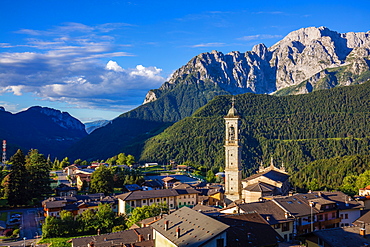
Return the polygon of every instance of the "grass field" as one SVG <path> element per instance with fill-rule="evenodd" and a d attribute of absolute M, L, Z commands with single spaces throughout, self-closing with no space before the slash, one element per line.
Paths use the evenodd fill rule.
<path fill-rule="evenodd" d="M 37 243 L 40 244 L 44 243 L 48 243 L 52 244 L 49 246 L 54 247 L 71 247 L 72 245 L 71 243 L 67 243 L 67 241 L 71 239 L 71 237 L 67 237 L 65 238 L 50 238 L 42 239 Z"/>

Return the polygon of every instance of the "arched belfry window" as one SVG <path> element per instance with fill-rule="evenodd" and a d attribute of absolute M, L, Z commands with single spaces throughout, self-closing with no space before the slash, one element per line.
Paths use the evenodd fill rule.
<path fill-rule="evenodd" d="M 229 140 L 234 141 L 235 139 L 235 129 L 232 125 L 229 129 Z"/>

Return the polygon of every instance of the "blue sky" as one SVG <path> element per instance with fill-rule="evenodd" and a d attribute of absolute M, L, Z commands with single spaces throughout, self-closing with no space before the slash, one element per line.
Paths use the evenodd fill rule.
<path fill-rule="evenodd" d="M 109 0 L 3 0 L 0 3 L 0 105 L 4 106 L 8 111 L 17 112 L 35 105 L 47 106 L 67 112 L 84 122 L 101 119 L 112 119 L 123 113 L 136 107 L 142 103 L 147 91 L 158 87 L 177 69 L 184 65 L 193 57 L 201 53 L 216 50 L 226 53 L 233 51 L 245 52 L 251 50 L 254 45 L 261 43 L 271 46 L 290 32 L 304 27 L 315 26 L 325 26 L 332 30 L 342 33 L 349 32 L 365 32 L 370 30 L 370 0 L 352 1 L 225 1 L 211 0 L 199 1 L 187 0 L 155 1 L 139 0 L 135 1 Z"/>

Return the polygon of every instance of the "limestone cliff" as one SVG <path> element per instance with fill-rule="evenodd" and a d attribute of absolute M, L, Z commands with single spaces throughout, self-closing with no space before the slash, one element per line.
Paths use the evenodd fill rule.
<path fill-rule="evenodd" d="M 185 65 L 173 73 L 172 77 L 157 90 L 151 90 L 147 95 L 144 103 L 155 101 L 161 93 L 171 89 L 178 84 L 205 83 L 215 84 L 224 90 L 232 94 L 236 94 L 248 92 L 263 94 L 277 93 L 278 95 L 307 93 L 319 89 L 327 89 L 331 87 L 363 83 L 370 78 L 370 32 L 360 32 L 338 33 L 325 27 L 308 27 L 291 32 L 284 38 L 269 48 L 262 44 L 255 45 L 252 50 L 244 53 L 236 51 L 226 54 L 216 51 L 200 54 L 192 59 Z"/>

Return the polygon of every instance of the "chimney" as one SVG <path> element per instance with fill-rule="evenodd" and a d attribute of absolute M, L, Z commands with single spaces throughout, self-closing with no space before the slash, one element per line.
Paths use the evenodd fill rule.
<path fill-rule="evenodd" d="M 270 221 L 270 216 L 266 216 L 266 220 L 269 221 Z"/>
<path fill-rule="evenodd" d="M 151 238 L 151 234 L 148 234 L 147 236 L 147 240 L 150 240 Z"/>
<path fill-rule="evenodd" d="M 360 236 L 364 237 L 365 239 L 366 237 L 366 229 L 364 228 L 360 228 Z"/>
<path fill-rule="evenodd" d="M 165 231 L 167 231 L 169 226 L 169 221 L 167 220 L 163 223 L 165 224 L 164 229 L 165 227 Z"/>
<path fill-rule="evenodd" d="M 285 212 L 285 218 L 288 219 L 289 217 L 289 216 L 288 212 Z"/>
<path fill-rule="evenodd" d="M 177 238 L 180 238 L 180 229 L 178 226 L 176 229 L 176 234 Z"/>
<path fill-rule="evenodd" d="M 100 229 L 97 229 L 97 234 L 99 237 L 100 233 Z"/>
<path fill-rule="evenodd" d="M 138 242 L 140 242 L 144 241 L 144 239 L 143 235 L 139 234 L 138 237 Z"/>

